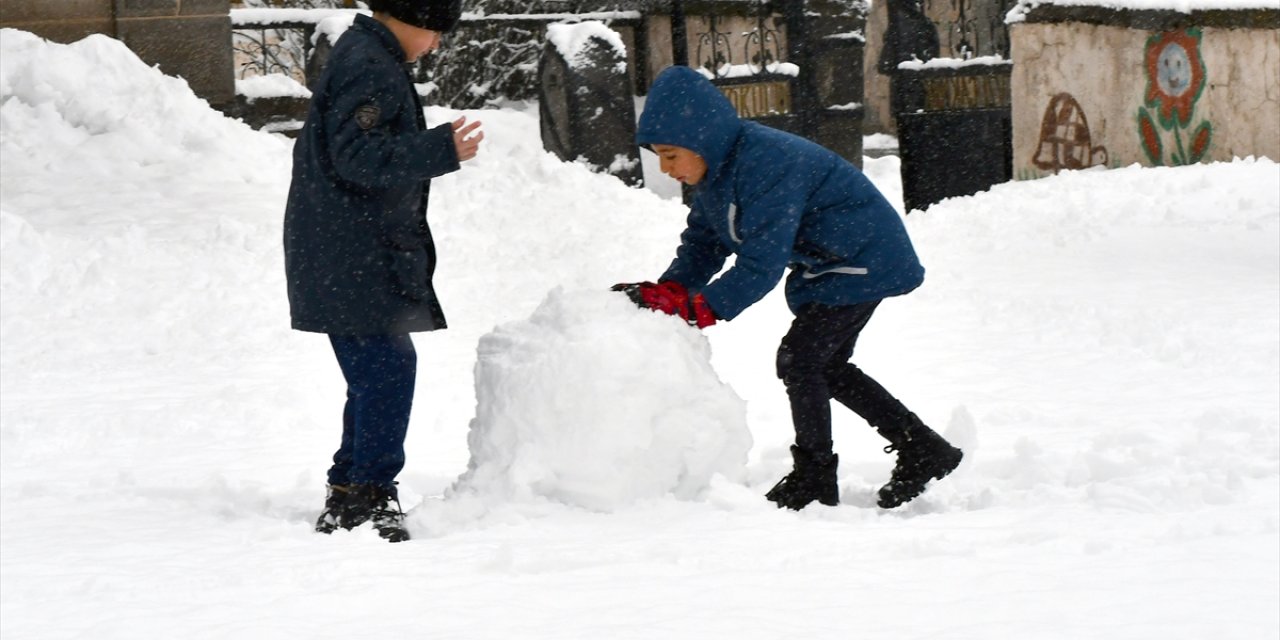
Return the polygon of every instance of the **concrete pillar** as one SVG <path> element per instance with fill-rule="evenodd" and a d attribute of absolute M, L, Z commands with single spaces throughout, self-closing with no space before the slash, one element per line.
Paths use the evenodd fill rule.
<path fill-rule="evenodd" d="M 234 101 L 234 77 L 229 10 L 229 0 L 114 0 L 117 36 L 144 61 L 158 66 L 164 73 L 184 77 L 195 93 L 216 106 Z"/>

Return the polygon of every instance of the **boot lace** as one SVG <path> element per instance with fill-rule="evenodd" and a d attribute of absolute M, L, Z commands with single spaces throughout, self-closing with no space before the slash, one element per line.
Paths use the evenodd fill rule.
<path fill-rule="evenodd" d="M 404 515 L 397 497 L 385 496 L 375 502 L 371 518 L 376 525 L 383 524 L 399 524 L 403 519 Z"/>
<path fill-rule="evenodd" d="M 371 519 L 374 527 L 381 537 L 391 542 L 400 542 L 410 539 L 410 535 L 404 525 L 404 516 L 397 496 L 393 494 L 389 495 L 383 494 L 374 504 Z"/>

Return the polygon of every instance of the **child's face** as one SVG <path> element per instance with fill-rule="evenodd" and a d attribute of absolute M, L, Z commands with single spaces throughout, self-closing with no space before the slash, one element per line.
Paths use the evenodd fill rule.
<path fill-rule="evenodd" d="M 373 17 L 383 23 L 393 34 L 405 52 L 407 62 L 414 62 L 438 48 L 441 41 L 441 33 L 436 31 L 414 26 L 399 20 L 384 12 L 374 12 Z"/>
<path fill-rule="evenodd" d="M 654 144 L 650 146 L 660 159 L 660 170 L 664 173 L 682 183 L 690 185 L 697 185 L 703 178 L 707 169 L 706 163 L 700 155 L 688 149 L 672 145 Z"/>
<path fill-rule="evenodd" d="M 413 62 L 437 49 L 440 44 L 441 36 L 440 32 L 410 26 L 401 43 L 406 52 L 409 63 Z"/>

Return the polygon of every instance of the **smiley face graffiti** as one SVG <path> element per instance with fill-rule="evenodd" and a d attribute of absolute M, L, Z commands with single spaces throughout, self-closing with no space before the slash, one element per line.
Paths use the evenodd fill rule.
<path fill-rule="evenodd" d="M 1138 133 L 1142 147 L 1151 162 L 1156 165 L 1179 165 L 1196 163 L 1206 155 L 1212 140 L 1212 126 L 1206 121 L 1201 122 L 1184 140 L 1184 132 L 1189 126 L 1197 103 L 1206 85 L 1206 69 L 1200 52 L 1201 30 L 1193 28 L 1154 34 L 1147 39 L 1144 55 L 1144 61 L 1147 84 L 1144 97 L 1145 107 L 1140 107 L 1137 115 Z M 1173 143 L 1166 158 L 1162 131 L 1172 133 Z"/>

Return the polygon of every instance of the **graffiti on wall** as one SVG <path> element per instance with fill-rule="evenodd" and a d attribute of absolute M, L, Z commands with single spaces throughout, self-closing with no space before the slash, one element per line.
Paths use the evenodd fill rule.
<path fill-rule="evenodd" d="M 1193 114 L 1206 83 L 1206 72 L 1200 52 L 1201 30 L 1195 27 L 1181 30 L 1154 34 L 1147 39 L 1144 58 L 1144 70 L 1147 80 L 1144 102 L 1137 115 L 1138 132 L 1143 150 L 1153 165 L 1183 165 L 1197 163 L 1206 155 L 1212 140 L 1212 125 L 1203 119 L 1192 129 Z"/>
<path fill-rule="evenodd" d="M 1080 169 L 1108 163 L 1108 152 L 1104 146 L 1093 146 L 1087 118 L 1082 108 L 1072 95 L 1064 92 L 1052 97 L 1044 113 L 1037 150 L 1032 159 L 1033 164 L 1039 169 L 1056 173 L 1064 169 Z"/>

